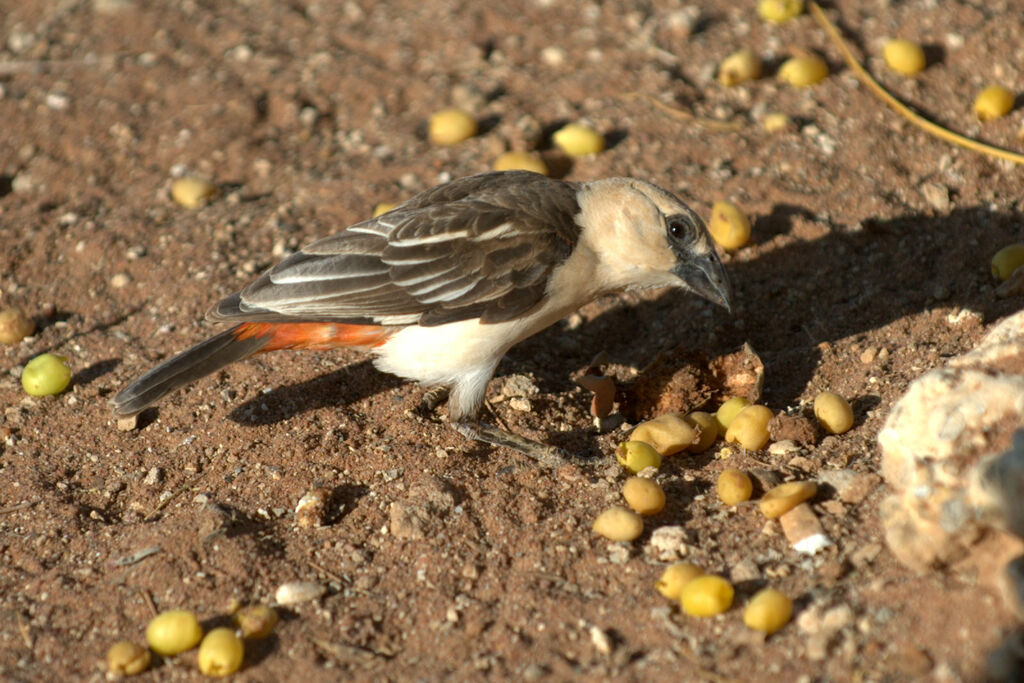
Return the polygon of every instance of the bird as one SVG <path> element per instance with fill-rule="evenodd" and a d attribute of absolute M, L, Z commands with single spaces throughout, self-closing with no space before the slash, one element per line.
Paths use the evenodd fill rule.
<path fill-rule="evenodd" d="M 495 171 L 452 180 L 421 193 L 377 217 L 359 222 L 301 248 L 213 307 L 206 318 L 230 327 L 166 360 L 131 382 L 111 399 L 113 413 L 120 418 L 134 416 L 172 391 L 238 360 L 280 349 L 326 350 L 348 346 L 368 350 L 377 369 L 448 392 L 448 422 L 468 439 L 518 451 L 544 463 L 564 462 L 565 452 L 486 423 L 480 417 L 487 386 L 500 360 L 513 345 L 545 329 L 599 296 L 620 291 L 664 287 L 688 290 L 732 312 L 732 287 L 704 222 L 687 204 L 666 190 L 642 180 L 623 177 L 574 182 L 525 171 Z"/>

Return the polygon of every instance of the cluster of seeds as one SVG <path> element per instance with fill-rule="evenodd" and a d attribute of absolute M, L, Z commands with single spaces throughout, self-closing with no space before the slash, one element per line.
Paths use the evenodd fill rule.
<path fill-rule="evenodd" d="M 200 672 L 207 676 L 220 677 L 235 673 L 243 666 L 245 651 L 244 640 L 267 638 L 273 631 L 279 617 L 275 610 L 265 605 L 254 605 L 239 609 L 232 616 L 236 628 L 216 627 L 205 634 L 195 614 L 187 610 L 168 610 L 154 617 L 147 626 L 145 634 L 148 649 L 132 641 L 124 640 L 117 642 L 108 649 L 106 659 L 108 672 L 114 676 L 132 676 L 143 672 L 150 667 L 153 652 L 162 657 L 172 657 L 198 647 L 197 661 Z"/>

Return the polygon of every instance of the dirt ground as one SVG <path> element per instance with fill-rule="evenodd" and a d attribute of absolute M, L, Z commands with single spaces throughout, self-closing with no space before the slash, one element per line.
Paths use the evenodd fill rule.
<path fill-rule="evenodd" d="M 38 333 L 18 345 L 2 347 L 0 473 L 0 678 L 14 681 L 102 679 L 104 652 L 115 639 L 140 639 L 155 610 L 189 608 L 212 625 L 233 602 L 269 601 L 282 582 L 305 579 L 326 587 L 325 597 L 286 609 L 275 636 L 252 647 L 238 680 L 911 680 L 973 681 L 984 677 L 986 656 L 1015 625 L 995 594 L 968 569 L 913 575 L 885 549 L 879 518 L 878 427 L 910 381 L 976 343 L 992 323 L 1023 305 L 994 295 L 988 260 L 1002 245 L 1022 239 L 1023 171 L 925 136 L 879 104 L 854 78 L 811 16 L 767 26 L 754 13 L 754 2 L 417 1 L 0 0 L 0 305 L 21 307 L 38 319 Z M 597 301 L 509 352 L 488 392 L 497 417 L 512 429 L 583 456 L 554 472 L 509 452 L 465 442 L 442 421 L 415 412 L 422 389 L 379 373 L 357 352 L 272 354 L 230 367 L 163 401 L 132 433 L 116 430 L 106 400 L 131 378 L 216 329 L 202 319 L 209 307 L 301 244 L 367 217 L 376 203 L 399 201 L 446 179 L 481 172 L 505 149 L 539 149 L 570 181 L 631 174 L 674 190 L 706 217 L 714 199 L 731 199 L 754 218 L 752 244 L 725 258 L 739 302 L 733 315 L 678 291 L 626 294 Z M 618 497 L 624 476 L 611 454 L 629 426 L 615 416 L 599 431 L 588 414 L 589 395 L 570 380 L 600 351 L 627 378 L 670 348 L 725 354 L 748 342 L 765 363 L 764 402 L 774 410 L 797 410 L 825 387 L 853 398 L 857 426 L 793 456 L 723 449 L 667 460 L 659 475 L 670 502 L 634 545 L 609 544 L 591 533 L 591 520 Z M 973 96 L 992 80 L 1024 93 L 1024 12 L 1019 2 L 847 0 L 829 8 L 873 71 L 902 99 L 952 129 L 1018 150 L 1023 111 L 980 125 L 969 112 Z M 798 554 L 755 507 L 724 508 L 713 493 L 714 478 L 725 467 L 772 470 L 783 478 L 857 476 L 862 489 L 844 500 L 825 485 L 813 505 L 834 545 L 813 557 Z M 652 529 L 683 526 L 686 558 L 737 581 L 736 606 L 723 616 L 701 620 L 685 617 L 652 588 L 666 563 L 648 552 Z M 743 627 L 741 606 L 764 584 L 795 597 L 797 619 L 767 641 Z M 28 398 L 18 382 L 22 364 L 45 350 L 68 356 L 73 386 L 58 397 Z M 434 148 L 422 138 L 429 113 L 456 103 L 482 121 L 482 134 L 453 148 Z M 608 137 L 606 152 L 569 163 L 550 150 L 548 136 L 561 122 L 586 119 Z M 833 75 L 812 89 L 780 87 L 772 76 L 780 60 L 800 47 L 826 55 Z M 882 36 L 906 37 L 926 44 L 931 65 L 912 81 L 886 71 L 877 56 Z M 744 45 L 769 59 L 766 78 L 728 90 L 713 79 L 717 62 Z M 220 198 L 198 211 L 178 207 L 167 197 L 170 179 L 185 172 L 207 177 L 223 189 Z M 315 485 L 331 491 L 326 526 L 298 528 L 295 503 Z M 196 679 L 194 653 L 158 663 L 143 679 Z M 633 92 L 734 126 L 725 130 L 667 114 Z M 769 134 L 758 123 L 773 110 L 791 115 L 793 129 Z"/>

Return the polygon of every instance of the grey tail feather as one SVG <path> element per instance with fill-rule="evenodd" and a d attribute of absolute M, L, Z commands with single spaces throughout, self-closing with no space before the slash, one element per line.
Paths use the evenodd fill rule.
<path fill-rule="evenodd" d="M 136 379 L 111 399 L 114 414 L 118 416 L 128 416 L 136 414 L 174 390 L 213 372 L 231 363 L 259 352 L 269 340 L 264 337 L 255 337 L 239 340 L 234 337 L 240 325 L 211 337 L 161 363 Z"/>

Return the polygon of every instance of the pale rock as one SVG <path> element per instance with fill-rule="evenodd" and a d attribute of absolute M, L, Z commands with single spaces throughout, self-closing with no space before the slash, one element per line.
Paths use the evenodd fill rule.
<path fill-rule="evenodd" d="M 644 550 L 646 555 L 663 562 L 670 562 L 687 556 L 689 549 L 687 542 L 688 538 L 686 530 L 681 526 L 663 526 L 654 530 Z"/>
<path fill-rule="evenodd" d="M 976 348 L 915 380 L 891 411 L 878 437 L 882 453 L 882 473 L 895 494 L 881 504 L 887 544 L 904 564 L 921 571 L 938 564 L 946 564 L 963 556 L 990 527 L 1024 535 L 1024 434 L 1012 438 L 1012 434 L 1024 421 L 1024 311 L 997 323 Z"/>

